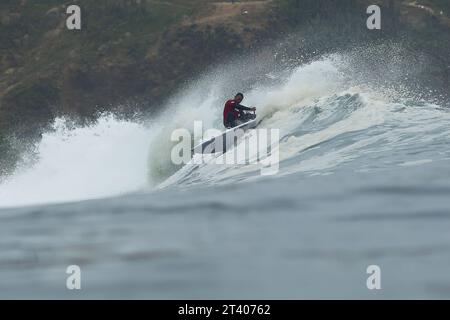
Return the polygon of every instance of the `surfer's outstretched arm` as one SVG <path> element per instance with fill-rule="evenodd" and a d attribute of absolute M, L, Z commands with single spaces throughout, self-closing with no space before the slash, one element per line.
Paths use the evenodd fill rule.
<path fill-rule="evenodd" d="M 237 105 L 236 103 L 235 108 L 241 111 L 255 111 L 255 108 L 251 108 L 238 104 Z"/>

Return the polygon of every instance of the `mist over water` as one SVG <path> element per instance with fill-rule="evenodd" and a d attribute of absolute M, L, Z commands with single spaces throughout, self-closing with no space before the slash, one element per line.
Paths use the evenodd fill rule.
<path fill-rule="evenodd" d="M 0 206 L 16 206 L 43 203 L 50 203 L 83 200 L 118 195 L 139 189 L 147 185 L 146 175 L 148 150 L 150 145 L 150 131 L 141 124 L 116 119 L 112 116 L 107 116 L 99 119 L 95 125 L 86 127 L 70 128 L 64 119 L 56 119 L 54 126 L 54 130 L 43 135 L 42 140 L 37 147 L 34 163 L 19 167 L 16 173 L 7 179 L 0 187 Z"/>

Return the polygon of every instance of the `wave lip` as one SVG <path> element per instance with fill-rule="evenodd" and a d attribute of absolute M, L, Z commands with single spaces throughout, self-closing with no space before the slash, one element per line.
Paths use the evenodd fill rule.
<path fill-rule="evenodd" d="M 255 81 L 246 92 L 246 104 L 257 107 L 258 115 L 264 120 L 259 127 L 280 130 L 280 170 L 278 176 L 300 173 L 310 175 L 328 175 L 340 170 L 368 171 L 386 168 L 425 164 L 424 159 L 428 162 L 450 157 L 441 146 L 447 146 L 450 133 L 450 113 L 436 105 L 422 100 L 405 98 L 406 92 L 397 93 L 393 88 L 382 87 L 369 75 L 366 82 L 360 70 L 353 76 L 355 68 L 350 57 L 334 54 L 271 77 L 271 83 Z M 164 111 L 147 125 L 108 116 L 100 117 L 95 125 L 68 129 L 64 119 L 57 119 L 53 130 L 45 134 L 37 147 L 37 159 L 33 165 L 20 167 L 7 181 L 0 185 L 0 207 L 73 201 L 115 196 L 144 189 L 151 190 L 180 186 L 217 185 L 249 181 L 260 179 L 260 168 L 253 166 L 220 166 L 213 161 L 195 165 L 176 166 L 171 161 L 171 149 L 177 143 L 170 141 L 172 131 L 181 127 L 193 131 L 194 121 L 202 121 L 204 130 L 210 128 L 223 129 L 221 115 L 224 101 L 241 86 L 242 70 L 220 72 L 217 70 L 187 88 L 168 103 Z M 398 81 L 400 74 L 393 80 Z"/>

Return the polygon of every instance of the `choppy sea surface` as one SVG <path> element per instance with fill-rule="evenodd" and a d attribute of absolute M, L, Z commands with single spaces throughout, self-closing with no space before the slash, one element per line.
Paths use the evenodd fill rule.
<path fill-rule="evenodd" d="M 211 162 L 177 167 L 170 163 L 170 132 L 203 116 L 205 127 L 220 128 L 221 85 L 213 81 L 208 95 L 196 102 L 197 91 L 193 90 L 180 99 L 157 121 L 145 124 L 105 116 L 91 127 L 69 128 L 59 118 L 37 147 L 33 161 L 27 161 L 0 185 L 0 298 L 57 298 L 194 299 L 407 298 L 450 298 L 450 150 L 450 113 L 445 106 L 351 82 L 339 59 L 327 58 L 296 68 L 275 85 L 254 87 L 245 98 L 257 106 L 259 115 L 265 117 L 260 127 L 280 129 L 279 173 L 262 177 L 260 168 L 253 166 L 222 166 Z M 81 269 L 82 290 L 69 292 L 66 287 L 68 265 L 78 265 Z M 381 290 L 367 290 L 367 267 L 378 265 L 381 271 Z"/>

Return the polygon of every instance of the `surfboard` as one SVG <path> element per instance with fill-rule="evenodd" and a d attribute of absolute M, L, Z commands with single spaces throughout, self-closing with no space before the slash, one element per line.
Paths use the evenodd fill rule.
<path fill-rule="evenodd" d="M 236 138 L 239 139 L 243 134 L 246 130 L 254 128 L 262 121 L 257 119 L 253 119 L 249 121 L 227 130 L 222 133 L 221 135 L 213 137 L 198 144 L 191 150 L 196 154 L 211 154 L 221 152 L 226 152 L 234 143 Z"/>

